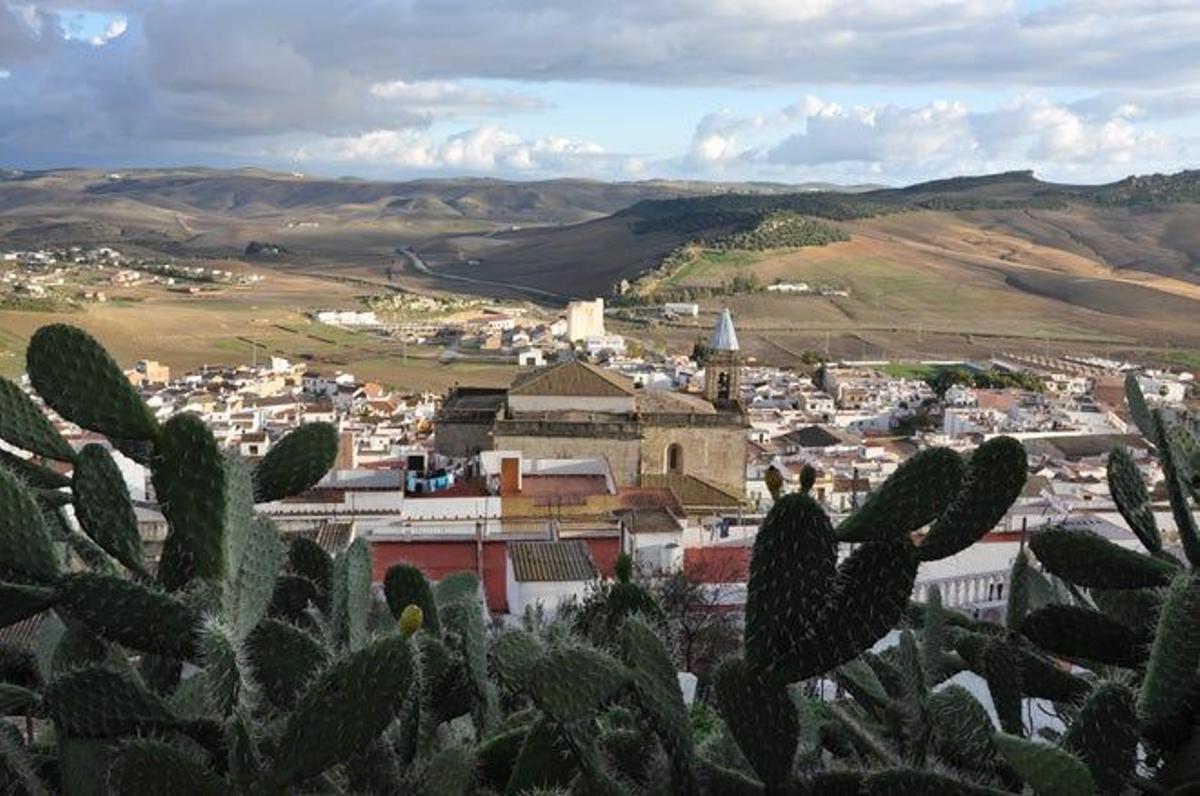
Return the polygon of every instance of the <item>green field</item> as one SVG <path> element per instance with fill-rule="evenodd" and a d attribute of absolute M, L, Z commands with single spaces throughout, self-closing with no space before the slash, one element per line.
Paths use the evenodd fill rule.
<path fill-rule="evenodd" d="M 737 250 L 731 251 L 721 251 L 705 249 L 696 257 L 672 273 L 663 283 L 672 286 L 710 286 L 717 285 L 758 262 L 764 253 Z"/>
<path fill-rule="evenodd" d="M 890 377 L 918 380 L 925 380 L 935 377 L 944 370 L 949 369 L 945 366 L 929 365 L 918 363 L 896 362 L 881 366 L 877 369 Z"/>

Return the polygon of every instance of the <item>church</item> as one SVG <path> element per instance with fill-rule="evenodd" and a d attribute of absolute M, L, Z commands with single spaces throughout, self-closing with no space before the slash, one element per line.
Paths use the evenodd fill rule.
<path fill-rule="evenodd" d="M 451 457 L 469 457 L 483 450 L 518 450 L 528 457 L 559 458 L 605 458 L 619 486 L 670 487 L 693 505 L 730 505 L 744 498 L 748 418 L 739 398 L 741 356 L 731 314 L 725 309 L 710 337 L 703 395 L 638 388 L 622 374 L 576 359 L 523 373 L 506 389 L 457 388 L 448 396 L 437 419 L 437 451 Z"/>

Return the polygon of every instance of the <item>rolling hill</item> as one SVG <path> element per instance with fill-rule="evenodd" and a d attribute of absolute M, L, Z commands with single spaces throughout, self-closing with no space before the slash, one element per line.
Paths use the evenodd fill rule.
<path fill-rule="evenodd" d="M 656 303 L 667 297 L 699 298 L 706 313 L 728 304 L 737 313 L 749 347 L 758 355 L 779 357 L 824 344 L 842 352 L 977 353 L 1004 345 L 1047 345 L 1050 340 L 1113 352 L 1182 347 L 1184 358 L 1197 358 L 1200 335 L 1200 172 L 1133 177 L 1103 186 L 1044 183 L 1028 171 L 954 178 L 898 188 L 654 181 L 615 183 L 569 179 L 526 182 L 474 178 L 393 182 L 319 178 L 249 169 L 221 170 L 190 168 L 121 171 L 69 170 L 0 173 L 0 247 L 104 242 L 186 257 L 240 257 L 251 240 L 282 246 L 287 254 L 262 261 L 271 268 L 380 283 L 385 274 L 405 287 L 536 299 L 608 296 L 623 282 L 633 285 L 625 303 Z M 744 289 L 778 281 L 806 282 L 838 293 L 797 298 Z M 648 333 L 659 344 L 687 344 L 697 333 L 691 326 L 665 324 Z M 624 330 L 638 335 L 646 330 L 635 323 Z"/>

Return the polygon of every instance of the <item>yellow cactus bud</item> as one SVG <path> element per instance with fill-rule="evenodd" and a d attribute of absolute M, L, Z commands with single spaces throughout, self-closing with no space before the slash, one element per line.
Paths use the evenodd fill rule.
<path fill-rule="evenodd" d="M 401 632 L 406 638 L 412 636 L 422 627 L 424 618 L 422 609 L 418 605 L 410 604 L 405 607 L 400 616 L 398 622 L 399 628 Z"/>

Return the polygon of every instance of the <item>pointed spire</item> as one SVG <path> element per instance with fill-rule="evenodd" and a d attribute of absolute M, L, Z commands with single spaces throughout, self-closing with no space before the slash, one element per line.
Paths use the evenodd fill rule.
<path fill-rule="evenodd" d="M 709 349 L 715 351 L 739 351 L 739 345 L 737 336 L 729 309 L 724 308 L 709 340 Z"/>

